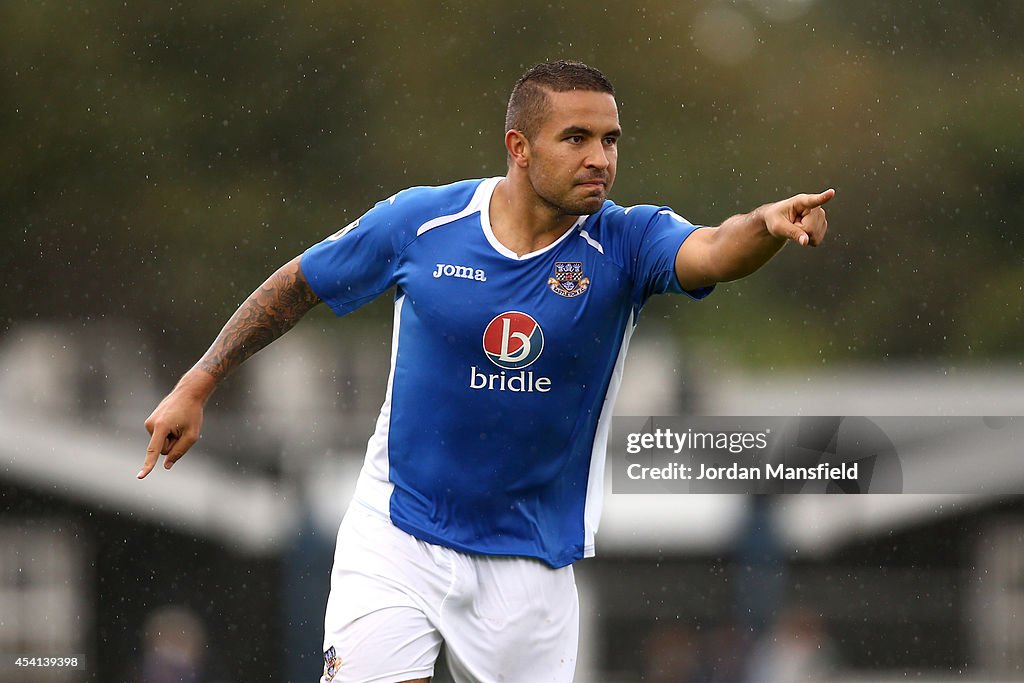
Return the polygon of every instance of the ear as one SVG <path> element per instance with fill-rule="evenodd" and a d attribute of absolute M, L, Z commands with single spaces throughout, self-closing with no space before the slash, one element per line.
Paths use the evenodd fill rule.
<path fill-rule="evenodd" d="M 521 131 L 512 129 L 506 132 L 505 139 L 505 144 L 511 163 L 521 168 L 527 167 L 529 163 L 530 153 L 530 145 L 529 141 Z"/>

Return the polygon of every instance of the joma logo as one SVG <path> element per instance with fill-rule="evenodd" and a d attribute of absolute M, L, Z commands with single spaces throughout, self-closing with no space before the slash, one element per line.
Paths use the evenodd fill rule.
<path fill-rule="evenodd" d="M 434 278 L 447 277 L 451 277 L 474 280 L 483 282 L 487 279 L 484 269 L 475 269 L 468 266 L 438 263 L 435 270 L 432 274 Z"/>

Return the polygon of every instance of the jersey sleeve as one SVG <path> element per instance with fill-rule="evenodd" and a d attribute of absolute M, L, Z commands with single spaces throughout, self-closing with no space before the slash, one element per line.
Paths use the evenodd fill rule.
<path fill-rule="evenodd" d="M 305 251 L 300 260 L 300 266 L 312 290 L 339 316 L 352 312 L 389 289 L 394 284 L 399 255 L 407 242 L 408 222 L 404 217 L 397 196 L 378 203 L 365 214 L 334 234 Z"/>
<path fill-rule="evenodd" d="M 622 219 L 628 224 L 622 232 L 627 240 L 626 249 L 630 257 L 630 268 L 634 280 L 633 301 L 640 308 L 653 294 L 682 293 L 699 300 L 705 297 L 713 291 L 714 285 L 693 290 L 685 290 L 680 286 L 675 270 L 676 255 L 683 242 L 698 228 L 669 208 L 642 205 L 623 210 Z"/>

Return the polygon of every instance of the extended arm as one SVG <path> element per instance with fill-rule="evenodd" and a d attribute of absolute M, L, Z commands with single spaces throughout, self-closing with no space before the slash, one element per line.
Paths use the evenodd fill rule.
<path fill-rule="evenodd" d="M 676 256 L 675 269 L 681 286 L 687 291 L 744 277 L 759 269 L 788 241 L 794 241 L 803 246 L 818 246 L 824 238 L 827 228 L 827 221 L 822 205 L 834 197 L 835 191 L 830 189 L 818 194 L 801 194 L 779 202 L 762 206 L 747 214 L 734 216 L 714 228 L 703 228 L 696 231 L 684 242 Z"/>
<path fill-rule="evenodd" d="M 170 394 L 165 397 L 144 423 L 151 436 L 143 467 L 137 476 L 144 479 L 155 466 L 160 454 L 167 455 L 164 466 L 168 470 L 198 440 L 203 418 L 203 408 L 217 385 L 244 361 L 292 328 L 320 300 L 310 287 L 299 266 L 299 256 L 279 269 L 248 297 L 230 318 L 206 353 L 179 381 Z"/>

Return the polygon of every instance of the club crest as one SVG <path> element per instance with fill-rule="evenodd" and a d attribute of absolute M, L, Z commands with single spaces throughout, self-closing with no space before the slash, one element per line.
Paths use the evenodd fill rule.
<path fill-rule="evenodd" d="M 549 288 L 557 294 L 564 297 L 571 298 L 581 295 L 589 288 L 590 282 L 589 278 L 584 277 L 582 262 L 556 262 L 554 266 L 554 275 L 548 279 Z"/>

